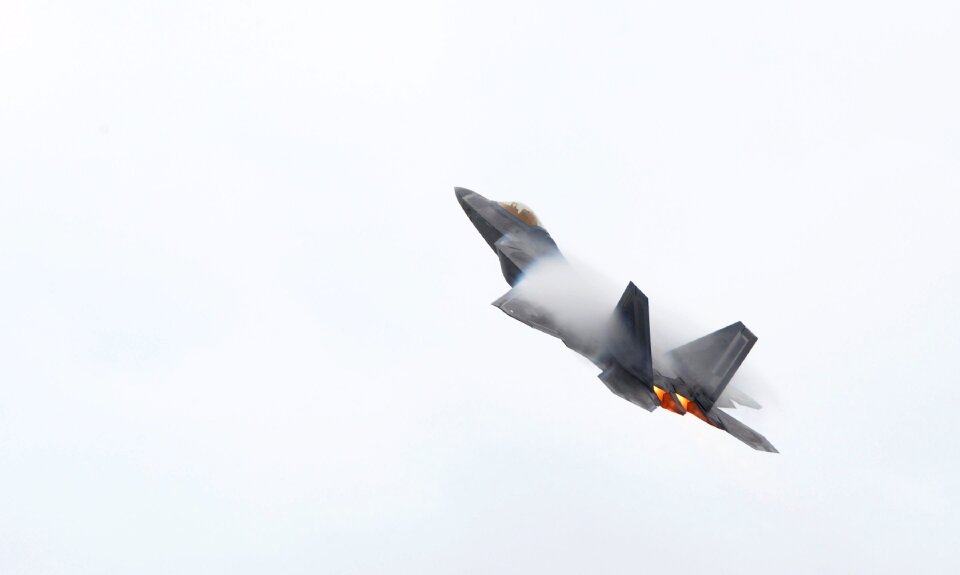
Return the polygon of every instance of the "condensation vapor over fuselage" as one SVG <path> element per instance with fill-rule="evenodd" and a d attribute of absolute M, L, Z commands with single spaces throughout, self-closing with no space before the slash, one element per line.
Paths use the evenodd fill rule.
<path fill-rule="evenodd" d="M 455 188 L 457 199 L 467 216 L 499 259 L 502 273 L 513 288 L 493 304 L 515 319 L 562 340 L 566 345 L 592 361 L 601 371 L 599 377 L 613 393 L 648 410 L 660 407 L 681 415 L 689 413 L 715 427 L 723 429 L 758 450 L 776 452 L 775 448 L 761 435 L 719 409 L 734 405 L 719 397 L 757 339 L 742 323 L 736 323 L 668 352 L 665 356 L 665 364 L 654 370 L 650 341 L 648 298 L 632 283 L 628 285 L 603 330 L 597 331 L 578 329 L 561 320 L 562 311 L 551 308 L 522 290 L 523 274 L 544 261 L 566 263 L 556 244 L 532 210 L 519 202 L 495 202 L 465 188 Z"/>

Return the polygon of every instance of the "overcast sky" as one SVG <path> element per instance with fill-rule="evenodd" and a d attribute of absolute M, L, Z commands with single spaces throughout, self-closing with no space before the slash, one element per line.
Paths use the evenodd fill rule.
<path fill-rule="evenodd" d="M 0 4 L 0 572 L 5 574 L 332 573 L 955 573 L 960 571 L 960 380 L 960 25 L 957 2 L 283 2 L 80 2 L 3 0 Z M 741 320 L 760 338 L 737 377 L 765 408 L 734 412 L 782 451 L 762 454 L 691 417 L 640 410 L 608 392 L 590 363 L 488 305 L 507 290 L 496 259 L 456 204 L 453 185 L 532 206 L 563 251 L 620 287 L 632 280 L 649 296 L 654 326 L 683 342 Z"/>

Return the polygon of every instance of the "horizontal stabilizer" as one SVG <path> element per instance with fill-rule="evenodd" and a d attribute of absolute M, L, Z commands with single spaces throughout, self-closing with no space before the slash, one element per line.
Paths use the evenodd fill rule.
<path fill-rule="evenodd" d="M 615 362 L 598 376 L 613 393 L 630 402 L 640 406 L 651 412 L 662 404 L 656 394 L 646 385 L 626 371 L 622 366 Z"/>
<path fill-rule="evenodd" d="M 716 426 L 726 431 L 733 436 L 757 450 L 775 453 L 779 453 L 777 449 L 762 435 L 726 413 L 719 409 L 714 409 L 707 416 Z"/>

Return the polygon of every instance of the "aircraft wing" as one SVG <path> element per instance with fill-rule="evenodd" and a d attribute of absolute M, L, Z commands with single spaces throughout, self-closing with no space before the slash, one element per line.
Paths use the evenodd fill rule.
<path fill-rule="evenodd" d="M 537 305 L 522 297 L 517 289 L 512 289 L 491 304 L 500 309 L 509 316 L 527 325 L 554 337 L 563 339 L 554 318 L 542 307 Z"/>

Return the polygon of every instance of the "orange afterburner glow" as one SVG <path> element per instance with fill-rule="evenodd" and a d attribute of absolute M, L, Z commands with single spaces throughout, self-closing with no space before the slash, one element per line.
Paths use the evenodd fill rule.
<path fill-rule="evenodd" d="M 667 392 L 657 386 L 653 386 L 653 389 L 661 403 L 661 407 L 668 410 L 681 415 L 689 413 L 709 424 L 715 426 L 706 416 L 698 404 L 694 401 L 679 394 L 675 395 L 679 401 L 679 405 L 673 398 L 673 394 Z"/>
<path fill-rule="evenodd" d="M 661 403 L 661 407 L 670 411 L 683 415 L 684 411 L 673 398 L 673 394 L 669 393 L 662 389 L 656 386 L 653 386 L 654 391 L 657 395 Z"/>
<path fill-rule="evenodd" d="M 711 426 L 715 426 L 714 423 L 709 420 L 700 408 L 696 402 L 690 401 L 687 411 L 696 417 L 711 425 Z"/>

